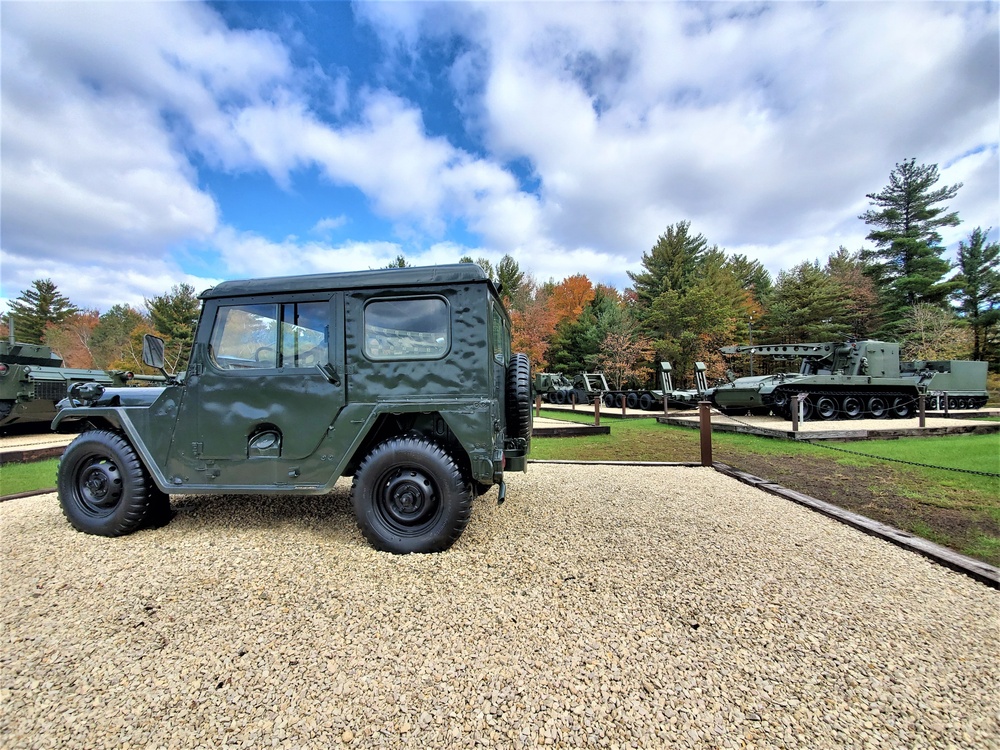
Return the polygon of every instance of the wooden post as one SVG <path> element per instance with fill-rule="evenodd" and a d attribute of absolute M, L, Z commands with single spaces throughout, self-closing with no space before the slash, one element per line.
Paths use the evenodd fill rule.
<path fill-rule="evenodd" d="M 713 465 L 712 454 L 712 434 L 711 423 L 710 402 L 704 401 L 699 401 L 700 431 L 701 463 L 702 467 L 709 467 Z"/>
<path fill-rule="evenodd" d="M 663 411 L 664 417 L 669 416 L 668 397 L 667 391 L 663 393 Z"/>
<path fill-rule="evenodd" d="M 945 418 L 949 416 L 949 400 L 947 392 L 943 392 L 941 396 L 939 397 L 942 401 L 944 405 L 943 408 Z"/>
<path fill-rule="evenodd" d="M 799 430 L 799 425 L 801 409 L 801 405 L 807 397 L 807 394 L 800 393 L 793 396 L 792 399 L 792 432 L 796 434 Z"/>
<path fill-rule="evenodd" d="M 575 391 L 571 391 L 570 394 L 571 411 L 575 411 L 576 409 L 576 400 Z"/>
<path fill-rule="evenodd" d="M 536 396 L 536 411 L 535 416 L 538 417 L 540 416 L 541 406 L 542 400 L 540 394 Z"/>
<path fill-rule="evenodd" d="M 622 400 L 622 406 L 621 404 L 622 412 L 622 416 L 624 417 L 626 416 L 627 402 L 627 398 L 625 393 L 623 392 L 621 396 Z"/>
<path fill-rule="evenodd" d="M 603 392 L 596 392 L 594 400 L 594 416 L 595 420 L 594 422 L 595 426 L 600 427 L 600 414 L 601 406 L 603 399 Z"/>
<path fill-rule="evenodd" d="M 925 399 L 925 394 L 921 393 L 918 397 L 918 408 L 919 420 L 918 425 L 922 428 L 926 426 Z"/>

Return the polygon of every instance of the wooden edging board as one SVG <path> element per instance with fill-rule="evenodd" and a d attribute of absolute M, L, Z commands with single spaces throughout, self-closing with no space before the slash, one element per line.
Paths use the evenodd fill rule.
<path fill-rule="evenodd" d="M 591 435 L 610 434 L 610 427 L 605 425 L 600 426 L 570 423 L 565 423 L 570 426 L 548 427 L 534 427 L 532 431 L 533 437 L 569 437 Z"/>

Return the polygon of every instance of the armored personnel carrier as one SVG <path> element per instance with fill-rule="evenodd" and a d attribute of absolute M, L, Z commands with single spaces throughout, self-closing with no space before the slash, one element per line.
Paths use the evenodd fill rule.
<path fill-rule="evenodd" d="M 970 361 L 899 362 L 899 344 L 874 340 L 725 347 L 719 351 L 728 355 L 751 353 L 755 356 L 801 360 L 799 372 L 737 378 L 709 390 L 711 402 L 725 414 L 735 415 L 772 413 L 790 419 L 793 399 L 797 394 L 808 394 L 802 407 L 805 418 L 838 419 L 909 417 L 916 412 L 918 395 L 927 395 L 927 408 L 948 406 L 955 409 L 976 409 L 985 405 L 988 395 L 986 388 L 987 363 Z"/>
<path fill-rule="evenodd" d="M 113 375 L 102 370 L 63 368 L 63 360 L 48 346 L 16 342 L 12 330 L 8 341 L 0 342 L 0 428 L 17 423 L 37 423 L 46 431 L 57 410 L 57 403 L 66 397 L 69 389 L 74 383 L 91 382 L 109 386 L 115 382 Z"/>
<path fill-rule="evenodd" d="M 58 491 L 64 515 L 81 532 L 118 537 L 169 517 L 169 494 L 320 495 L 329 493 L 340 476 L 353 476 L 351 499 L 360 532 L 375 549 L 396 553 L 444 551 L 458 539 L 470 519 L 473 498 L 498 485 L 498 502 L 505 497 L 505 472 L 526 470 L 532 426 L 530 365 L 526 355 L 511 353 L 510 320 L 495 286 L 477 264 L 460 264 L 224 282 L 200 295 L 203 305 L 186 371 L 155 388 L 108 388 L 94 382 L 73 387 L 53 422 L 53 429 L 80 422 L 89 427 L 65 451 L 58 470 Z M 143 362 L 163 371 L 163 340 L 148 335 L 144 342 Z"/>

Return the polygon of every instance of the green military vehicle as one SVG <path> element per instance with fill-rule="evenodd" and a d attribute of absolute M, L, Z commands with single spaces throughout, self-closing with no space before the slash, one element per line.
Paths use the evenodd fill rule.
<path fill-rule="evenodd" d="M 96 382 L 106 385 L 114 385 L 116 374 L 100 370 L 63 367 L 63 359 L 49 347 L 44 345 L 15 342 L 12 328 L 9 341 L 0 342 L 0 429 L 13 425 L 21 426 L 30 423 L 38 424 L 43 431 L 56 414 L 56 404 L 64 398 L 73 384 L 80 382 Z"/>
<path fill-rule="evenodd" d="M 565 375 L 558 373 L 536 373 L 534 381 L 534 391 L 536 395 L 540 396 L 543 402 L 561 405 L 566 404 L 590 404 L 608 390 L 608 385 L 603 373 L 580 373 L 571 380 Z"/>
<path fill-rule="evenodd" d="M 224 282 L 202 294 L 203 306 L 186 372 L 155 388 L 106 388 L 96 383 L 74 388 L 53 421 L 53 430 L 82 421 L 88 428 L 65 451 L 58 470 L 59 497 L 65 517 L 79 531 L 108 536 L 123 535 L 169 518 L 169 494 L 327 494 L 341 475 L 353 476 L 351 499 L 360 530 L 374 548 L 395 553 L 444 551 L 458 539 L 470 518 L 472 499 L 498 484 L 498 502 L 505 497 L 504 472 L 526 470 L 531 434 L 530 367 L 527 356 L 510 352 L 510 321 L 495 286 L 476 264 L 421 267 Z M 163 341 L 148 335 L 143 360 L 156 369 L 163 369 Z"/>
<path fill-rule="evenodd" d="M 646 411 L 662 411 L 664 407 L 664 398 L 666 398 L 668 408 L 681 409 L 692 409 L 697 407 L 698 402 L 707 391 L 706 366 L 703 362 L 695 362 L 695 378 L 696 388 L 688 390 L 675 390 L 672 379 L 672 364 L 662 360 L 659 364 L 658 381 L 659 389 L 639 390 L 608 390 L 603 396 L 605 405 L 612 408 L 621 408 L 623 404 L 628 408 Z"/>
<path fill-rule="evenodd" d="M 927 408 L 978 409 L 987 403 L 987 362 L 970 361 L 900 362 L 899 344 L 874 340 L 850 340 L 843 342 L 803 343 L 724 347 L 719 351 L 728 355 L 750 353 L 783 361 L 801 359 L 800 371 L 736 378 L 709 390 L 711 402 L 725 414 L 736 416 L 748 414 L 765 415 L 770 412 L 790 420 L 796 395 L 805 394 L 800 413 L 807 419 L 817 417 L 824 420 L 871 418 L 908 418 L 916 413 L 919 396 L 925 395 Z"/>

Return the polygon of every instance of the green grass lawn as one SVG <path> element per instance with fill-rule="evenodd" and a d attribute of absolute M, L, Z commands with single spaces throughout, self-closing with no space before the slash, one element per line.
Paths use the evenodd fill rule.
<path fill-rule="evenodd" d="M 50 459 L 31 463 L 11 463 L 0 466 L 0 496 L 12 495 L 55 487 L 58 459 Z"/>

